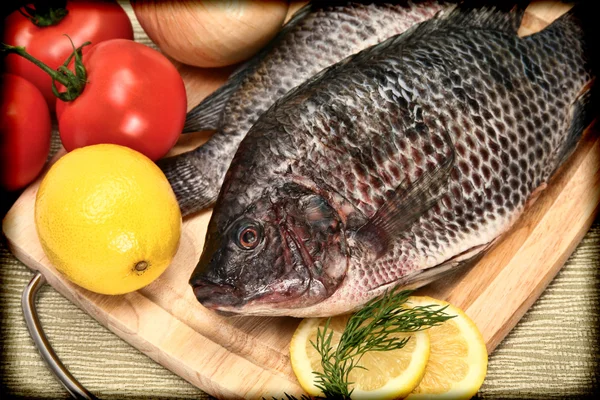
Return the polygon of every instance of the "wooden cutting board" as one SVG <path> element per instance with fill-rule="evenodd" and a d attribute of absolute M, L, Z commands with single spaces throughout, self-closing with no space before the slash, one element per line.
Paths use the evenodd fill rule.
<path fill-rule="evenodd" d="M 203 308 L 195 299 L 187 281 L 199 258 L 210 213 L 210 209 L 185 220 L 180 248 L 172 264 L 160 278 L 146 288 L 126 295 L 108 296 L 91 293 L 68 282 L 49 263 L 38 241 L 33 220 L 35 195 L 39 184 L 39 179 L 25 190 L 3 220 L 3 231 L 14 254 L 31 269 L 41 271 L 53 287 L 116 334 L 156 361 L 208 393 L 221 398 L 257 398 L 302 393 L 289 364 L 288 344 L 299 320 L 290 318 L 221 317 Z M 490 353 L 494 349 L 538 297 L 565 262 L 589 228 L 597 212 L 600 199 L 600 140 L 596 131 L 590 129 L 575 153 L 553 178 L 539 198 L 481 261 L 472 268 L 421 289 L 420 293 L 447 300 L 466 311 L 482 332 Z M 538 30 L 565 10 L 563 4 L 541 2 L 526 15 L 521 32 L 525 34 Z M 173 153 L 181 152 L 207 140 L 208 134 L 200 134 L 184 136 Z M 194 70 L 186 67 L 186 73 L 194 77 Z M 213 90 L 216 85 L 211 84 L 207 90 Z"/>

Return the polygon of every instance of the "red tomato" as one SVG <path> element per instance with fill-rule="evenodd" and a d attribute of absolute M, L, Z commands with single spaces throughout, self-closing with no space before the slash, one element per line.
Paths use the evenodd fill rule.
<path fill-rule="evenodd" d="M 9 191 L 23 188 L 35 179 L 44 166 L 50 149 L 51 126 L 50 113 L 44 98 L 39 90 L 31 83 L 21 77 L 11 74 L 2 74 L 0 114 L 0 186 Z"/>
<path fill-rule="evenodd" d="M 13 12 L 6 18 L 3 42 L 15 46 L 22 46 L 26 48 L 27 52 L 53 69 L 57 68 L 62 65 L 72 52 L 72 45 L 63 34 L 68 34 L 77 48 L 89 40 L 94 45 L 103 41 L 116 38 L 133 39 L 133 31 L 131 23 L 126 13 L 117 3 L 92 1 L 68 1 L 66 8 L 69 14 L 56 25 L 45 27 L 38 27 L 17 11 Z M 23 77 L 30 81 L 42 92 L 52 112 L 54 111 L 56 99 L 52 92 L 51 85 L 51 78 L 43 71 L 29 61 L 15 54 L 9 54 L 6 58 L 6 71 Z M 83 48 L 83 53 L 89 51 L 89 46 Z"/>
<path fill-rule="evenodd" d="M 102 143 L 111 143 L 126 146 L 143 153 L 151 159 L 156 160 L 165 155 L 176 142 L 182 130 L 185 120 L 187 103 L 185 87 L 182 78 L 172 63 L 159 52 L 139 43 L 122 39 L 113 39 L 94 46 L 81 58 L 87 71 L 87 83 L 81 95 L 71 102 L 57 101 L 57 114 L 62 142 L 67 151 L 84 146 Z"/>

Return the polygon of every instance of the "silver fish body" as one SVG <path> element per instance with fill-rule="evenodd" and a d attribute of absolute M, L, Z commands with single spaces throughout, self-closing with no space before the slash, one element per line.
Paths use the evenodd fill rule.
<path fill-rule="evenodd" d="M 199 301 L 207 307 L 226 312 L 262 315 L 324 316 L 350 312 L 391 287 L 418 287 L 473 259 L 512 225 L 523 211 L 531 194 L 548 179 L 574 148 L 591 114 L 589 84 L 594 78 L 586 53 L 586 41 L 576 12 L 569 12 L 539 33 L 521 39 L 516 32 L 523 11 L 508 12 L 487 7 L 472 9 L 457 8 L 330 67 L 288 94 L 259 118 L 239 147 L 229 169 L 210 222 L 203 254 L 190 282 Z"/>
<path fill-rule="evenodd" d="M 224 86 L 206 99 L 188 114 L 185 131 L 218 130 L 208 142 L 194 150 L 159 162 L 177 197 L 184 216 L 213 205 L 216 199 L 226 172 L 240 142 L 261 114 L 286 93 L 323 69 L 345 58 L 396 34 L 403 32 L 415 24 L 430 18 L 442 8 L 442 1 L 407 1 L 385 2 L 367 1 L 357 2 L 343 1 L 309 5 L 298 11 L 269 46 L 235 72 Z"/>

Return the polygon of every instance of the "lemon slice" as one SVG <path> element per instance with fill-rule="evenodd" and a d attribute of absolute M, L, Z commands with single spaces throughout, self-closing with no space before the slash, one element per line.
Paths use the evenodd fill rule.
<path fill-rule="evenodd" d="M 417 386 L 423 376 L 429 355 L 429 337 L 426 331 L 396 334 L 399 337 L 409 337 L 407 344 L 401 349 L 382 352 L 367 352 L 357 364 L 365 368 L 354 368 L 349 375 L 350 389 L 354 389 L 351 398 L 356 399 L 389 399 L 405 397 Z M 322 372 L 321 357 L 310 341 L 316 343 L 318 328 L 325 326 L 326 318 L 310 318 L 302 321 L 294 333 L 290 346 L 290 357 L 293 370 L 302 388 L 312 396 L 323 396 L 321 390 L 315 386 L 316 376 L 313 371 Z M 329 326 L 334 332 L 331 346 L 336 347 L 350 316 L 345 315 L 332 318 Z"/>
<path fill-rule="evenodd" d="M 487 370 L 488 356 L 484 340 L 480 332 L 472 320 L 461 310 L 443 301 L 427 297 L 411 296 L 407 302 L 407 306 L 422 306 L 429 305 L 448 306 L 445 311 L 448 315 L 456 315 L 456 317 L 427 330 L 430 338 L 430 356 L 422 380 L 412 393 L 407 398 L 411 400 L 430 399 L 468 399 L 475 395 L 483 383 Z"/>

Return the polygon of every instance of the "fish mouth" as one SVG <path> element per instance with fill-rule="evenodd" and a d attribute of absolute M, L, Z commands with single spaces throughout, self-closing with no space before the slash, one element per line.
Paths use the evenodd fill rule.
<path fill-rule="evenodd" d="M 218 311 L 227 311 L 227 314 L 232 313 L 244 313 L 245 306 L 266 305 L 270 305 L 273 307 L 280 307 L 289 304 L 306 292 L 309 285 L 305 285 L 301 290 L 295 293 L 281 293 L 270 287 L 261 292 L 248 296 L 243 293 L 239 289 L 232 285 L 212 282 L 203 278 L 198 278 L 190 283 L 196 298 L 204 307 Z"/>
<path fill-rule="evenodd" d="M 196 299 L 205 307 L 217 311 L 226 311 L 227 314 L 234 313 L 244 313 L 246 306 L 263 305 L 270 305 L 274 307 L 284 306 L 295 300 L 307 291 L 309 285 L 305 284 L 298 290 L 294 290 L 294 293 L 281 293 L 270 286 L 259 292 L 249 296 L 241 290 L 234 286 L 226 283 L 217 283 L 202 277 L 199 277 L 190 282 Z"/>
<path fill-rule="evenodd" d="M 223 284 L 212 282 L 203 278 L 196 278 L 191 284 L 195 296 L 200 303 L 207 308 L 216 309 L 223 307 L 240 307 L 246 302 L 238 289 L 231 285 L 224 283 Z"/>

